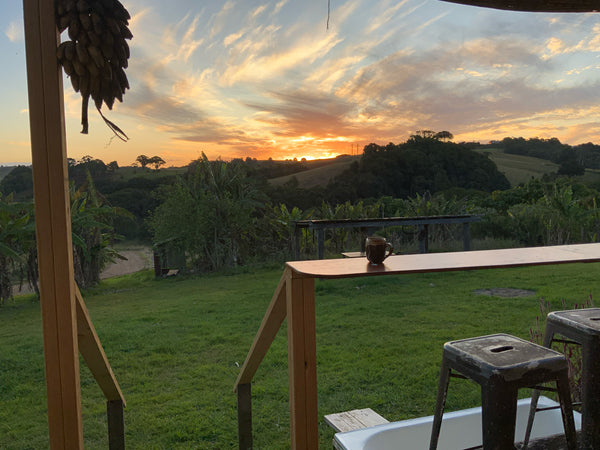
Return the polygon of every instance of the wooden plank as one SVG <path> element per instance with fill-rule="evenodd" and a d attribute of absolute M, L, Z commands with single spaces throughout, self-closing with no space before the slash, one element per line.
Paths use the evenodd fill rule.
<path fill-rule="evenodd" d="M 76 303 L 79 351 L 91 372 L 108 401 L 121 401 L 124 406 L 126 404 L 122 393 L 92 322 L 81 294 L 78 288 L 75 288 L 77 304 Z"/>
<path fill-rule="evenodd" d="M 311 278 L 338 278 L 432 272 L 470 270 L 541 265 L 600 261 L 600 243 L 556 246 L 460 252 L 401 255 L 394 255 L 387 258 L 384 263 L 376 266 L 369 264 L 366 258 L 349 258 L 322 260 L 312 260 L 288 262 L 287 266 L 294 271 L 294 276 L 299 276 Z"/>
<path fill-rule="evenodd" d="M 337 432 L 346 432 L 378 425 L 389 423 L 389 421 L 374 411 L 370 408 L 365 408 L 363 409 L 359 409 L 326 415 L 324 417 L 325 422 L 333 428 Z"/>
<path fill-rule="evenodd" d="M 241 369 L 234 386 L 234 392 L 238 385 L 251 383 L 253 377 L 281 326 L 286 315 L 286 283 L 292 272 L 286 268 L 283 273 L 257 333 L 254 339 L 245 361 Z"/>
<path fill-rule="evenodd" d="M 33 172 L 41 304 L 43 328 L 50 442 L 50 447 L 54 449 L 83 449 L 76 314 L 72 258 L 72 251 L 65 136 L 62 76 L 56 57 L 56 49 L 59 39 L 54 20 L 54 2 L 46 0 L 23 0 L 24 14 L 28 90 Z"/>
<path fill-rule="evenodd" d="M 317 380 L 316 373 L 316 336 L 314 290 L 314 279 L 299 278 L 291 277 L 287 283 L 287 306 L 288 350 L 290 413 L 291 449 L 303 449 L 310 450 L 318 448 Z"/>
<path fill-rule="evenodd" d="M 318 229 L 335 228 L 356 228 L 354 227 L 377 229 L 392 226 L 412 226 L 426 224 L 453 224 L 477 222 L 482 220 L 481 216 L 473 215 L 446 215 L 444 216 L 425 216 L 403 217 L 370 218 L 362 219 L 348 219 L 326 220 L 306 220 L 296 221 L 294 225 L 295 229 L 302 228 Z"/>
<path fill-rule="evenodd" d="M 364 252 L 356 251 L 354 252 L 342 252 L 342 256 L 346 258 L 358 258 L 360 257 L 365 258 L 366 256 Z"/>

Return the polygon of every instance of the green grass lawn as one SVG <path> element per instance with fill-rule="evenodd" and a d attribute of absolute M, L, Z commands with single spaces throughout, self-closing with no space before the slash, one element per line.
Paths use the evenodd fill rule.
<path fill-rule="evenodd" d="M 541 296 L 558 308 L 563 298 L 571 305 L 584 302 L 590 295 L 598 295 L 600 264 L 573 265 L 364 278 L 316 282 L 317 340 L 320 445 L 330 449 L 333 432 L 321 421 L 325 414 L 369 406 L 391 421 L 433 414 L 442 343 L 448 340 L 504 331 L 526 338 L 539 313 L 539 300 Z M 280 276 L 283 266 L 243 273 L 205 276 L 199 278 L 154 280 L 150 271 L 103 282 L 98 288 L 84 293 L 89 311 L 127 401 L 125 413 L 127 447 L 134 449 L 217 449 L 237 448 L 236 398 L 232 388 Z M 0 307 L 0 449 L 42 449 L 48 447 L 40 304 L 26 296 Z M 257 373 L 253 385 L 253 399 L 255 448 L 268 449 L 289 448 L 289 423 L 285 324 Z M 82 362 L 82 402 L 86 449 L 107 449 L 105 400 Z M 468 381 L 452 380 L 446 410 L 469 408 L 479 403 L 478 387 Z M 523 299 L 475 296 L 473 290 L 496 287 L 531 289 L 537 294 Z"/>

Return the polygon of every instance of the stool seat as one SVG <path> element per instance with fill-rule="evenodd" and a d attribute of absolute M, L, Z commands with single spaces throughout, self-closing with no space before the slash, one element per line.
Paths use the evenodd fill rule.
<path fill-rule="evenodd" d="M 565 336 L 575 339 L 575 337 L 582 338 L 586 336 L 591 337 L 600 337 L 600 308 L 588 308 L 586 309 L 580 309 L 564 311 L 557 311 L 549 313 L 547 317 L 547 324 L 553 324 L 554 329 L 561 334 L 566 331 Z"/>
<path fill-rule="evenodd" d="M 494 334 L 496 335 L 485 336 L 454 341 L 444 344 L 445 357 L 452 362 L 452 368 L 480 384 L 488 382 L 496 378 L 508 383 L 515 383 L 520 386 L 528 386 L 532 383 L 542 382 L 548 374 L 567 369 L 568 367 L 565 357 L 561 353 L 506 334 Z"/>
<path fill-rule="evenodd" d="M 546 326 L 544 338 L 544 346 L 551 347 L 552 343 L 559 340 L 555 338 L 556 333 L 581 345 L 582 365 L 581 379 L 582 421 L 582 448 L 589 448 L 593 449 L 600 448 L 600 394 L 600 308 L 585 308 L 581 309 L 550 312 L 546 320 Z M 530 433 L 537 403 L 539 392 L 535 390 L 532 396 L 531 409 L 526 434 L 526 443 Z"/>
<path fill-rule="evenodd" d="M 514 438 L 518 389 L 528 387 L 551 381 L 555 382 L 559 395 L 565 432 L 569 449 L 576 449 L 576 438 L 568 380 L 568 365 L 565 357 L 561 353 L 507 334 L 496 334 L 448 342 L 444 344 L 441 370 L 430 444 L 430 450 L 436 450 L 442 422 L 442 418 L 450 377 L 454 371 L 478 383 L 481 387 L 483 449 L 503 449 L 514 448 Z"/>

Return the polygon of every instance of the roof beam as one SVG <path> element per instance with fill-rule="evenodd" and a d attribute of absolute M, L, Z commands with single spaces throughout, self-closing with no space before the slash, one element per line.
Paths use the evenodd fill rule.
<path fill-rule="evenodd" d="M 441 0 L 448 2 L 467 5 L 514 11 L 531 12 L 564 13 L 569 13 L 596 12 L 600 10 L 600 0 Z"/>

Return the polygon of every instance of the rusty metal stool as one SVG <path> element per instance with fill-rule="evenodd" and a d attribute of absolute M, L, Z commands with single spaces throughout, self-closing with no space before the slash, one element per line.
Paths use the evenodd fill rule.
<path fill-rule="evenodd" d="M 514 441 L 518 388 L 533 387 L 545 382 L 554 381 L 559 395 L 567 443 L 570 450 L 576 449 L 576 436 L 568 380 L 568 368 L 566 358 L 561 353 L 518 338 L 507 334 L 497 334 L 448 342 L 444 344 L 442 363 L 430 444 L 430 450 L 435 450 L 437 447 L 450 376 L 471 379 L 481 386 L 483 450 L 493 449 L 504 450 L 514 448 Z"/>
<path fill-rule="evenodd" d="M 547 317 L 544 341 L 543 346 L 550 348 L 553 342 L 573 343 L 581 345 L 582 355 L 582 373 L 581 377 L 582 391 L 582 449 L 600 449 L 600 308 L 590 308 L 573 310 L 552 312 Z M 540 391 L 533 391 L 531 407 L 525 440 L 527 442 L 532 426 Z M 556 333 L 570 340 L 554 339 Z"/>

